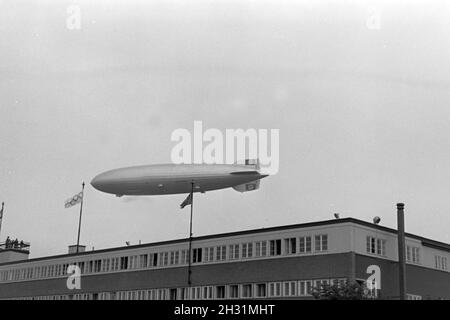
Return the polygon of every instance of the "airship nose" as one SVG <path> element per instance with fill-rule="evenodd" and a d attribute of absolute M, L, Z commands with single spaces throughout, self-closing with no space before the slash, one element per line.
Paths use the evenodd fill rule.
<path fill-rule="evenodd" d="M 92 186 L 96 189 L 100 191 L 104 191 L 107 186 L 112 182 L 112 180 L 109 176 L 104 173 L 102 173 L 93 178 L 91 182 L 90 182 Z"/>

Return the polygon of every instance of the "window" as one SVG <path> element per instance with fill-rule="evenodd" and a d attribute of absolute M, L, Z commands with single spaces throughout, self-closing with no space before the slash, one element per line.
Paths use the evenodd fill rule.
<path fill-rule="evenodd" d="M 213 299 L 213 287 L 211 286 L 207 286 L 203 287 L 203 299 Z"/>
<path fill-rule="evenodd" d="M 147 268 L 148 260 L 148 255 L 146 254 L 142 254 L 144 255 L 140 255 L 140 268 Z"/>
<path fill-rule="evenodd" d="M 54 267 L 52 264 L 49 268 L 49 276 L 52 277 L 54 276 Z M 18 278 L 21 278 L 21 273 L 19 273 L 21 270 L 18 271 Z"/>
<path fill-rule="evenodd" d="M 267 253 L 266 254 L 267 248 L 267 242 L 265 241 L 258 241 L 260 242 L 256 242 L 256 257 L 265 257 Z"/>
<path fill-rule="evenodd" d="M 119 258 L 115 258 L 115 270 L 119 270 L 119 262 L 120 262 Z"/>
<path fill-rule="evenodd" d="M 316 235 L 315 238 L 315 251 L 327 251 L 328 249 L 328 235 L 324 234 L 326 235 Z"/>
<path fill-rule="evenodd" d="M 158 289 L 158 299 L 161 300 L 165 300 L 166 298 L 166 290 L 164 289 Z"/>
<path fill-rule="evenodd" d="M 129 269 L 136 269 L 138 266 L 138 256 L 130 256 L 129 259 Z"/>
<path fill-rule="evenodd" d="M 175 265 L 179 264 L 179 251 L 175 251 L 175 257 L 174 264 L 177 264 Z"/>
<path fill-rule="evenodd" d="M 171 251 L 170 254 L 170 265 L 177 265 L 179 262 L 179 251 Z"/>
<path fill-rule="evenodd" d="M 312 281 L 308 280 L 306 281 L 299 281 L 299 289 L 298 295 L 301 296 L 309 296 L 311 293 L 312 285 Z"/>
<path fill-rule="evenodd" d="M 367 253 L 380 255 L 384 256 L 385 252 L 386 240 L 372 237 L 367 235 L 366 240 L 366 249 Z"/>
<path fill-rule="evenodd" d="M 421 262 L 420 261 L 419 254 L 419 248 L 417 247 L 412 247 L 411 252 L 412 250 L 412 262 L 417 263 Z"/>
<path fill-rule="evenodd" d="M 94 265 L 94 272 L 100 272 L 101 270 L 101 265 L 102 261 L 100 260 L 95 260 Z"/>
<path fill-rule="evenodd" d="M 214 261 L 214 247 L 208 247 L 210 248 L 205 248 L 205 257 L 204 261 L 207 262 Z"/>
<path fill-rule="evenodd" d="M 193 250 L 193 261 L 192 261 L 193 263 L 202 262 L 202 248 L 196 248 L 194 249 Z"/>
<path fill-rule="evenodd" d="M 436 255 L 435 258 L 435 267 L 438 269 L 443 270 L 447 270 L 447 258 L 442 256 Z"/>
<path fill-rule="evenodd" d="M 229 288 L 229 298 L 235 298 L 235 299 L 239 298 L 239 286 L 237 285 L 230 285 Z"/>
<path fill-rule="evenodd" d="M 56 273 L 55 275 L 59 277 L 61 275 L 61 271 L 62 267 L 61 265 L 57 265 L 56 268 Z M 26 273 L 25 278 L 28 278 L 26 279 L 30 278 L 30 273 L 29 275 L 30 269 L 26 269 Z"/>
<path fill-rule="evenodd" d="M 269 296 L 272 297 L 277 297 L 281 296 L 281 282 L 274 282 L 269 284 Z"/>
<path fill-rule="evenodd" d="M 286 238 L 288 239 L 284 239 L 285 245 L 285 254 L 295 254 L 296 252 L 296 238 Z"/>
<path fill-rule="evenodd" d="M 148 300 L 157 300 L 157 290 L 155 289 L 150 289 L 152 290 L 148 290 L 147 293 Z"/>
<path fill-rule="evenodd" d="M 226 260 L 226 246 L 217 246 L 216 249 L 216 259 L 217 261 Z"/>
<path fill-rule="evenodd" d="M 201 287 L 194 287 L 192 288 L 191 289 L 191 299 L 196 300 L 196 299 L 200 299 L 202 298 L 201 295 Z"/>
<path fill-rule="evenodd" d="M 243 243 L 242 246 L 242 258 L 251 258 L 253 255 L 253 245 L 250 241 L 250 243 Z"/>
<path fill-rule="evenodd" d="M 79 264 L 78 264 L 80 268 L 82 275 L 84 273 L 84 269 L 85 263 L 83 262 L 79 262 Z"/>
<path fill-rule="evenodd" d="M 246 285 L 242 285 L 242 298 L 252 298 L 253 294 L 252 289 L 252 285 L 250 284 L 244 284 Z"/>
<path fill-rule="evenodd" d="M 177 288 L 177 299 L 182 300 L 187 300 L 188 298 L 188 288 Z"/>
<path fill-rule="evenodd" d="M 189 254 L 188 250 L 182 250 L 181 253 L 181 264 L 187 264 L 189 260 L 188 258 Z"/>
<path fill-rule="evenodd" d="M 177 298 L 177 289 L 175 288 L 171 289 L 170 288 L 169 295 L 169 299 L 172 300 L 176 300 Z"/>
<path fill-rule="evenodd" d="M 377 239 L 377 254 L 380 255 L 384 255 L 385 249 L 385 241 L 381 239 Z"/>
<path fill-rule="evenodd" d="M 230 255 L 230 259 L 239 259 L 239 245 L 237 244 L 233 244 L 235 245 L 230 245 L 229 247 Z"/>
<path fill-rule="evenodd" d="M 311 251 L 311 236 L 305 236 L 299 238 L 299 252 L 302 253 L 310 253 Z"/>
<path fill-rule="evenodd" d="M 284 296 L 295 296 L 296 294 L 296 282 L 294 281 L 290 281 L 288 282 L 284 282 Z"/>
<path fill-rule="evenodd" d="M 256 287 L 256 297 L 259 298 L 266 297 L 267 293 L 266 292 L 266 284 L 264 283 L 260 284 L 257 284 Z"/>
<path fill-rule="evenodd" d="M 128 257 L 121 257 L 120 260 L 120 270 L 123 270 L 128 268 Z"/>
<path fill-rule="evenodd" d="M 169 253 L 167 252 L 163 252 L 162 254 L 161 265 L 163 266 L 167 266 L 169 262 Z"/>
<path fill-rule="evenodd" d="M 367 248 L 366 248 L 368 253 L 376 254 L 375 242 L 376 244 L 375 239 L 376 238 L 370 237 L 368 235 L 367 239 L 367 243 L 366 244 Z"/>
<path fill-rule="evenodd" d="M 109 264 L 110 260 L 108 259 L 103 259 L 102 266 L 102 272 L 108 272 L 109 270 Z"/>
<path fill-rule="evenodd" d="M 158 254 L 156 253 L 151 253 L 150 256 L 150 265 L 154 267 L 158 266 Z"/>
<path fill-rule="evenodd" d="M 216 289 L 216 298 L 219 299 L 224 299 L 225 297 L 225 286 L 221 285 L 222 286 L 217 286 Z"/>
<path fill-rule="evenodd" d="M 419 295 L 407 294 L 407 300 L 422 300 L 422 296 Z"/>
<path fill-rule="evenodd" d="M 406 260 L 409 262 L 417 264 L 420 262 L 419 252 L 419 248 L 418 247 L 410 246 L 406 246 Z"/>
<path fill-rule="evenodd" d="M 281 240 L 277 239 L 279 240 L 270 240 L 270 256 L 281 255 Z"/>

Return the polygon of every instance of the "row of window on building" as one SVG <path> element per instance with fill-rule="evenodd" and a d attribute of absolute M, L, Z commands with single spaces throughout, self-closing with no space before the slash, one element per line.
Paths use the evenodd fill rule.
<path fill-rule="evenodd" d="M 221 285 L 212 285 L 176 288 L 162 288 L 143 290 L 135 290 L 111 292 L 89 293 L 82 293 L 71 295 L 60 295 L 33 297 L 23 297 L 19 299 L 46 300 L 145 300 L 197 300 L 220 299 L 244 299 L 306 297 L 311 297 L 312 287 L 319 287 L 324 284 L 334 284 L 340 286 L 345 285 L 347 278 L 340 278 L 338 279 L 295 280 L 275 282 L 253 283 Z"/>
<path fill-rule="evenodd" d="M 207 263 L 243 259 L 257 258 L 287 255 L 319 253 L 327 251 L 329 242 L 327 233 L 313 236 L 307 236 L 239 243 L 234 244 L 210 246 L 199 248 L 193 248 L 191 263 Z M 127 256 L 98 259 L 83 261 L 77 261 L 72 263 L 80 268 L 82 274 L 88 274 L 104 272 L 113 272 L 137 269 L 154 268 L 181 265 L 187 265 L 189 260 L 189 253 L 187 249 L 166 251 Z M 67 275 L 67 269 L 70 264 L 45 265 L 25 268 L 17 268 L 0 271 L 0 282 L 16 281 L 60 277 Z M 386 240 L 367 235 L 366 242 L 367 253 L 382 256 L 386 256 Z M 406 250 L 406 259 L 408 263 L 420 264 L 419 248 L 407 245 Z M 435 268 L 446 271 L 448 267 L 446 257 L 440 256 L 435 256 Z"/>
<path fill-rule="evenodd" d="M 171 295 L 175 296 L 175 289 L 153 289 L 151 290 L 144 290 L 128 291 L 112 292 L 92 293 L 76 294 L 72 296 L 66 295 L 53 295 L 30 297 L 23 297 L 11 299 L 12 300 L 162 300 Z M 206 287 L 197 287 L 190 290 L 194 289 L 193 296 L 195 295 L 197 301 L 204 298 L 197 298 Z M 407 300 L 421 300 L 423 299 L 421 295 L 411 294 L 407 294 Z M 217 295 L 220 296 L 224 295 L 226 286 L 219 286 L 216 290 L 218 291 Z M 283 297 L 307 297 L 311 296 L 310 294 L 300 295 L 301 294 L 293 295 L 288 295 L 284 294 Z M 206 290 L 206 295 L 211 296 L 212 288 L 211 290 L 209 285 Z M 239 287 L 232 287 L 234 291 L 233 295 L 238 295 Z M 180 295 L 187 290 L 180 290 Z M 218 300 L 222 298 L 214 298 Z M 277 295 L 272 297 L 277 298 Z M 178 294 L 178 288 L 177 290 L 177 296 Z"/>
<path fill-rule="evenodd" d="M 367 253 L 376 255 L 385 256 L 386 254 L 386 240 L 384 239 L 377 238 L 370 236 L 366 236 L 366 249 Z M 407 245 L 406 248 L 406 261 L 416 264 L 420 264 L 419 248 L 417 247 Z"/>
<path fill-rule="evenodd" d="M 328 250 L 328 234 L 322 234 L 313 236 L 292 237 L 288 238 L 231 244 L 229 245 L 219 245 L 192 249 L 192 263 L 200 263 L 219 262 L 227 260 L 233 260 L 268 257 L 284 255 L 305 254 L 324 252 Z M 72 262 L 73 265 L 77 265 L 80 269 L 82 274 L 88 274 L 104 272 L 113 272 L 126 270 L 152 268 L 181 265 L 187 265 L 189 260 L 189 251 L 186 249 L 178 250 L 166 251 L 136 255 Z M 0 282 L 27 280 L 59 277 L 67 275 L 67 269 L 70 264 L 66 264 L 46 265 L 0 271 Z"/>
<path fill-rule="evenodd" d="M 366 247 L 367 253 L 372 254 L 383 256 L 387 255 L 386 254 L 386 240 L 369 236 L 367 236 L 366 241 Z M 420 248 L 415 246 L 407 245 L 406 248 L 406 262 L 413 264 L 420 264 Z M 444 271 L 448 270 L 447 262 L 447 258 L 443 256 L 435 255 L 435 269 L 445 270 Z"/>

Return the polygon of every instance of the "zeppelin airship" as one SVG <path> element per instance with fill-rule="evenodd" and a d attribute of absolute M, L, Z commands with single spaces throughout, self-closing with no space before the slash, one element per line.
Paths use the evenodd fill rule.
<path fill-rule="evenodd" d="M 258 189 L 260 184 L 260 179 L 267 177 L 267 174 L 260 174 L 259 165 L 257 161 L 246 160 L 245 164 L 167 164 L 147 165 L 121 168 L 107 171 L 98 175 L 91 181 L 91 185 L 96 189 L 103 192 L 113 194 L 117 196 L 161 195 L 197 192 L 204 192 L 232 187 L 239 192 L 243 192 L 252 191 Z"/>

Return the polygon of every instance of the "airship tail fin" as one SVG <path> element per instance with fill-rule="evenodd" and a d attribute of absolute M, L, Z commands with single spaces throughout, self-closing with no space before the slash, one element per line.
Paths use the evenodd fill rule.
<path fill-rule="evenodd" d="M 239 185 L 233 187 L 233 189 L 240 192 L 244 192 L 253 191 L 259 189 L 260 185 L 260 180 L 256 180 L 254 181 L 253 181 Z"/>

